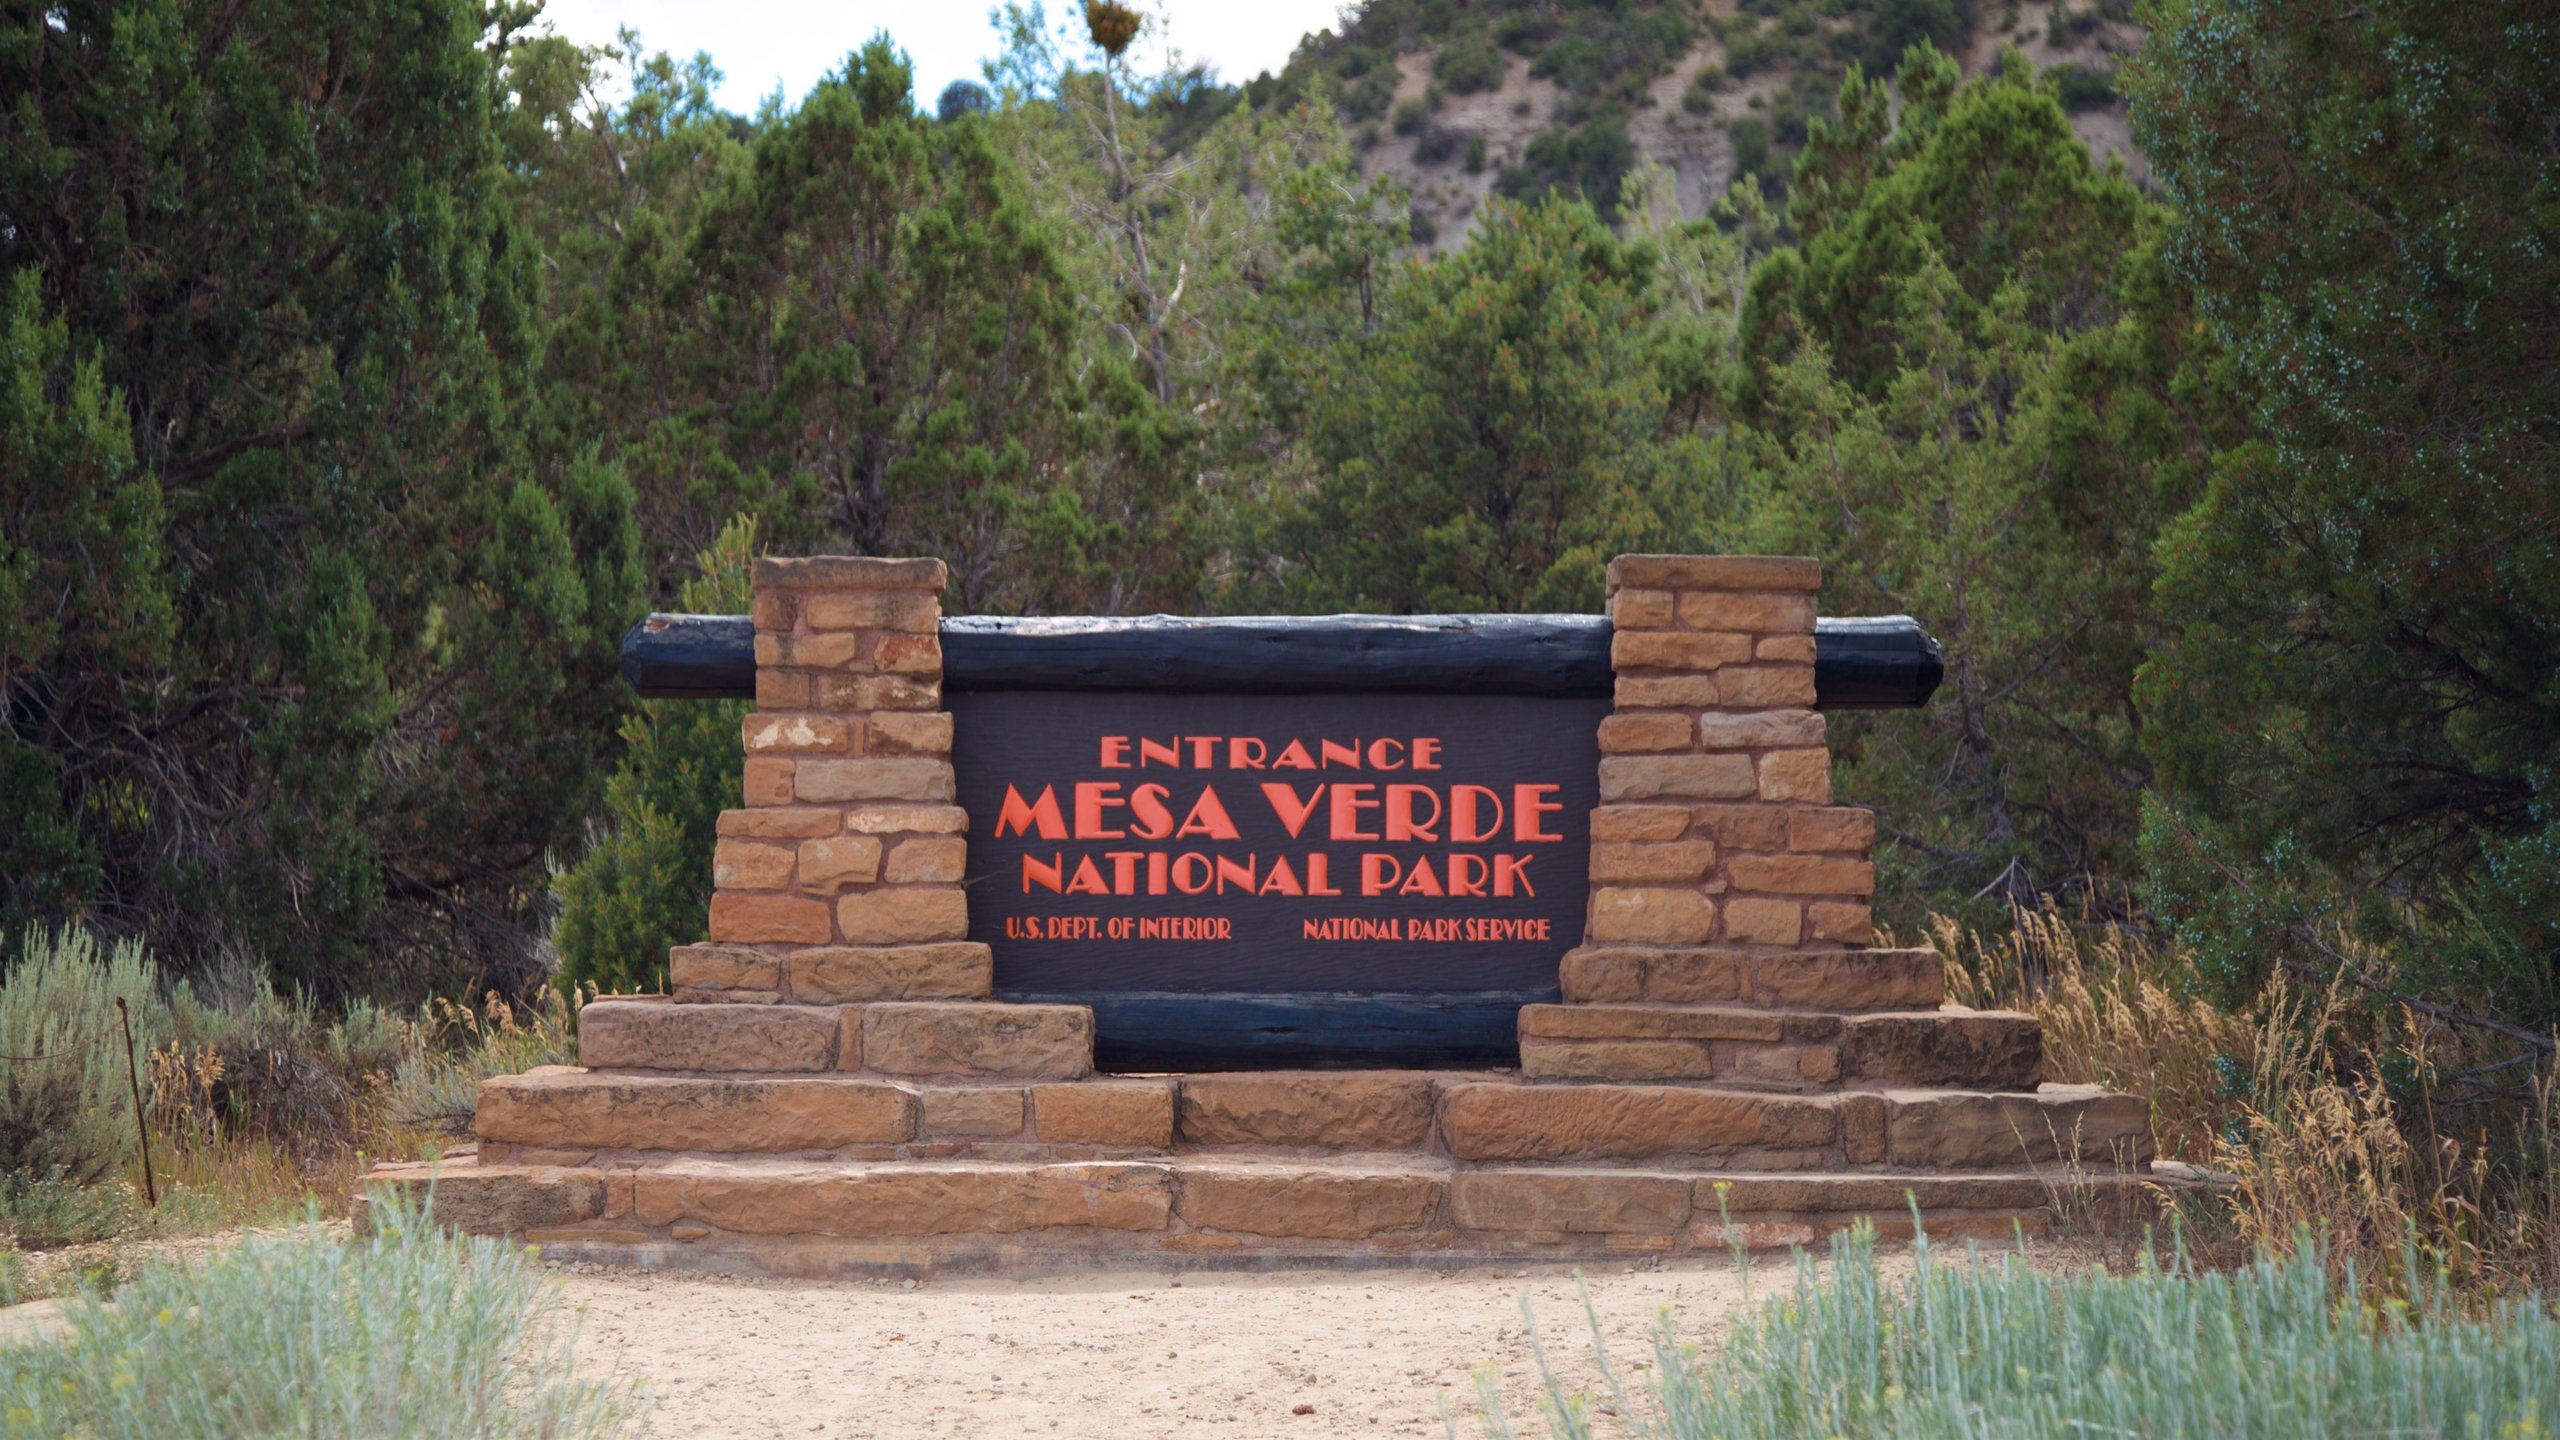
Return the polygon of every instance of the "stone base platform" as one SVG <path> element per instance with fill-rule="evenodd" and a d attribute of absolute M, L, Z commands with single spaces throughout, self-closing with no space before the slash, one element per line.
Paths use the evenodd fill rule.
<path fill-rule="evenodd" d="M 2080 1086 L 1840 1088 L 1816 1093 L 1701 1081 L 1542 1080 L 1516 1072 L 1286 1071 L 1033 1080 L 913 1079 L 838 1072 L 740 1074 L 550 1067 L 484 1084 L 477 1153 L 437 1164 L 378 1167 L 370 1183 L 427 1194 L 439 1221 L 467 1231 L 517 1236 L 564 1256 L 626 1264 L 801 1275 L 1016 1273 L 1116 1266 L 1263 1268 L 1604 1260 L 1810 1245 L 1860 1219 L 1907 1235 L 1915 1205 L 1933 1234 L 1950 1239 L 2048 1233 L 2056 1208 L 2133 1215 L 2153 1200 L 2147 1108 L 2139 1099 Z"/>
<path fill-rule="evenodd" d="M 1614 1261 L 1809 1246 L 1863 1218 L 1891 1239 L 1910 1235 L 1915 1204 L 1934 1239 L 1995 1241 L 2051 1234 L 2056 1204 L 2130 1218 L 2150 1214 L 2157 1192 L 2147 1172 L 2020 1169 L 1966 1173 L 1806 1172 L 1783 1174 L 1646 1168 L 1466 1167 L 1424 1157 L 1295 1158 L 1178 1156 L 1149 1161 L 831 1161 L 682 1159 L 636 1170 L 478 1163 L 475 1158 L 377 1168 L 371 1183 L 431 1193 L 438 1220 L 465 1230 L 519 1236 L 551 1256 L 645 1267 L 823 1277 L 1049 1273 L 1099 1268 L 1266 1269 Z"/>

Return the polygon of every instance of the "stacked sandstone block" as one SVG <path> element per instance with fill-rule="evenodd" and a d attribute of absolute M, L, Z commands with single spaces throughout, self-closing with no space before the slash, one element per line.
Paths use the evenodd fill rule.
<path fill-rule="evenodd" d="M 1659 945 L 1840 946 L 1868 941 L 1874 819 L 1869 811 L 1831 806 L 1830 761 L 1824 717 L 1813 709 L 1817 561 L 1766 557 L 1622 556 L 1611 564 L 1607 581 L 1617 708 L 1600 728 L 1602 808 L 1593 815 L 1591 940 Z"/>
<path fill-rule="evenodd" d="M 1619 556 L 1608 572 L 1617 702 L 1599 730 L 1601 806 L 1592 816 L 1591 897 L 1586 944 L 1564 957 L 1560 977 L 1565 1004 L 1526 1007 L 1521 1023 L 1523 1073 L 1537 1079 L 1720 1081 L 1767 1089 L 1963 1085 L 1995 1090 L 2033 1089 L 2041 1066 L 2039 1031 L 2029 1016 L 1945 1010 L 1941 962 L 1932 951 L 1870 950 L 1873 814 L 1832 804 L 1826 720 L 1813 709 L 1817 562 L 1792 557 Z M 1882 1160 L 1881 1145 L 1850 1142 L 1850 1163 Z"/>
<path fill-rule="evenodd" d="M 941 560 L 826 557 L 755 562 L 756 710 L 743 721 L 745 806 L 719 817 L 708 943 L 675 948 L 669 959 L 673 997 L 686 1011 L 637 1001 L 590 1007 L 581 1025 L 582 1057 L 590 1067 L 741 1072 L 861 1072 L 899 1076 L 1077 1077 L 1091 1072 L 1092 1018 L 1085 1006 L 993 1004 L 990 950 L 967 938 L 965 814 L 953 804 L 952 717 L 941 709 L 940 595 L 948 574 Z M 710 1016 L 687 1012 L 701 1004 L 771 1007 Z"/>

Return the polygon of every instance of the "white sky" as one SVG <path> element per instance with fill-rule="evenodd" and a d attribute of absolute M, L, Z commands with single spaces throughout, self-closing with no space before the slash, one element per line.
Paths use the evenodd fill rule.
<path fill-rule="evenodd" d="M 705 50 L 726 76 L 715 98 L 727 110 L 749 114 L 778 84 L 793 103 L 875 33 L 885 29 L 914 62 L 917 101 L 928 108 L 951 79 L 980 79 L 979 64 L 998 48 L 986 0 L 716 0 L 548 0 L 543 16 L 559 33 L 583 43 L 609 43 L 620 25 L 637 29 L 646 48 L 685 57 Z M 1339 25 L 1340 0 L 1162 0 L 1167 39 L 1187 62 L 1205 62 L 1232 84 L 1281 68 L 1303 34 Z M 1079 0 L 1048 0 L 1049 20 L 1082 13 Z M 1153 69 L 1152 56 L 1138 55 L 1141 70 Z"/>

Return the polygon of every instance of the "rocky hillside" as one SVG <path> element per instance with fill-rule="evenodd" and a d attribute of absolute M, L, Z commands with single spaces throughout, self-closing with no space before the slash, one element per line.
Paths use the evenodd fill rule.
<path fill-rule="evenodd" d="M 1488 196 L 1577 188 L 1605 210 L 1614 209 L 1621 176 L 1649 160 L 1670 172 L 1682 214 L 1698 217 L 1743 173 L 1779 192 L 1809 120 L 1828 113 L 1839 78 L 1851 63 L 1889 71 L 1906 46 L 1927 39 L 1977 73 L 2013 47 L 2053 80 L 2076 128 L 2100 157 L 2121 156 L 2138 177 L 2142 171 L 2113 82 L 2118 64 L 2141 39 L 2128 0 L 1511 0 L 1372 0 L 1347 13 L 1343 29 L 1310 36 L 1285 71 L 1245 86 L 1248 100 L 1288 99 L 1321 78 L 1359 137 L 1365 168 L 1393 176 L 1412 194 L 1418 235 L 1440 250 L 1458 244 Z"/>

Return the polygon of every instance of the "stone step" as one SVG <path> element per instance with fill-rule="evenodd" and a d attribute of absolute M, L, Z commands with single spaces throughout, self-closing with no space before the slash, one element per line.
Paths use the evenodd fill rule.
<path fill-rule="evenodd" d="M 675 1155 L 782 1156 L 852 1160 L 997 1159 L 1011 1161 L 1226 1156 L 1445 1156 L 1465 1164 L 1718 1164 L 1755 1173 L 1872 1164 L 1941 1169 L 2148 1157 L 2147 1108 L 2136 1098 L 2065 1085 L 2006 1092 L 1917 1087 L 1798 1095 L 1712 1083 L 1528 1082 L 1504 1072 L 1272 1072 L 1017 1082 L 926 1080 L 861 1073 L 745 1075 L 547 1067 L 483 1082 L 476 1126 L 486 1154 L 494 1160 L 569 1164 L 653 1162 Z"/>
<path fill-rule="evenodd" d="M 1657 1080 L 1717 1080 L 1798 1090 L 1836 1085 L 1958 1086 L 1975 1089 L 2026 1090 L 2037 1084 L 2041 1069 L 2040 1026 L 2030 1015 L 1949 1007 L 1919 1011 L 1850 1013 L 1709 1005 L 1585 1003 L 1524 1006 L 1519 1020 L 1521 1072 L 1531 1079 Z"/>
<path fill-rule="evenodd" d="M 986 1077 L 1047 1080 L 1075 1079 L 1092 1073 L 1094 1024 L 1089 1006 L 960 1000 L 880 1002 L 842 1005 L 712 1003 L 647 997 L 599 999 L 581 1008 L 579 1025 L 580 1061 L 589 1068 L 704 1073 L 862 1072 L 903 1077 Z"/>
<path fill-rule="evenodd" d="M 670 980 L 677 999 L 697 1003 L 722 1003 L 827 1005 L 891 1000 L 982 999 L 992 995 L 991 948 L 981 943 L 952 941 L 874 946 L 826 945 L 787 949 L 711 943 L 673 947 L 670 952 Z"/>
<path fill-rule="evenodd" d="M 1560 963 L 1560 986 L 1566 1003 L 1603 1003 L 1738 1004 L 1841 1011 L 1933 1009 L 1945 1000 L 1944 960 L 1932 949 L 1811 950 L 1751 950 L 1709 947 L 1614 945 L 1585 945 L 1567 953 Z"/>
<path fill-rule="evenodd" d="M 1299 1259 L 1356 1258 L 1363 1264 L 1710 1252 L 1809 1244 L 1860 1219 L 1907 1236 L 1915 1204 L 1934 1237 L 2004 1239 L 2017 1229 L 2044 1234 L 2058 1196 L 2125 1207 L 2145 1192 L 2141 1170 L 2075 1176 L 2016 1168 L 1940 1174 L 1826 1171 L 1782 1175 L 1708 1169 L 1457 1168 L 1421 1157 L 1348 1160 L 1186 1156 L 1151 1162 L 685 1160 L 629 1169 L 458 1162 L 378 1167 L 367 1184 L 428 1194 L 439 1222 L 475 1232 L 519 1236 L 578 1258 L 815 1273 L 1060 1269 L 1143 1257 L 1159 1263 L 1261 1265 Z"/>
<path fill-rule="evenodd" d="M 824 1156 L 881 1159 L 987 1154 L 1076 1158 L 1122 1152 L 1164 1153 L 1174 1145 L 1174 1082 L 1168 1078 L 1104 1079 L 1021 1084 L 938 1083 L 872 1075 L 791 1075 L 689 1074 L 554 1066 L 482 1083 L 475 1126 L 485 1154 L 548 1163 L 633 1162 L 675 1154 Z"/>
<path fill-rule="evenodd" d="M 1439 1086 L 1508 1072 L 1254 1072 L 1022 1082 L 852 1074 L 806 1075 L 548 1067 L 483 1083 L 478 1130 L 487 1153 L 573 1163 L 668 1153 L 738 1154 L 823 1152 L 875 1158 L 979 1155 L 1073 1157 L 1182 1149 L 1238 1153 L 1428 1153 L 1433 1147 Z"/>
<path fill-rule="evenodd" d="M 1705 1085 L 1592 1083 L 1510 1083 L 1495 1081 L 1445 1085 L 1437 1121 L 1441 1143 L 1455 1160 L 1476 1163 L 1645 1163 L 1720 1164 L 1753 1171 L 1815 1170 L 1869 1164 L 1940 1170 L 2060 1163 L 2107 1168 L 2120 1163 L 2147 1164 L 2151 1156 L 2147 1102 L 2090 1086 L 2045 1085 L 2027 1093 L 1911 1088 L 1796 1096 Z"/>

